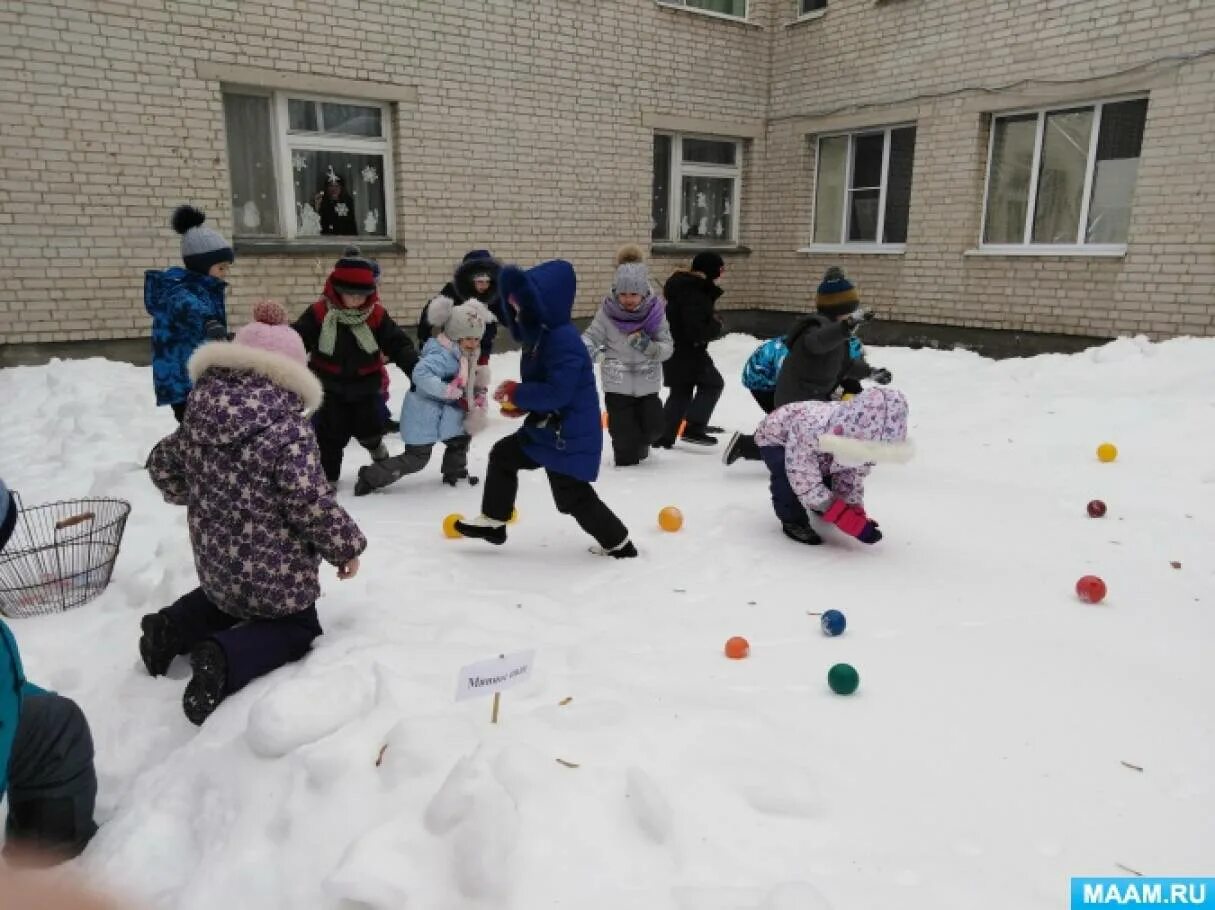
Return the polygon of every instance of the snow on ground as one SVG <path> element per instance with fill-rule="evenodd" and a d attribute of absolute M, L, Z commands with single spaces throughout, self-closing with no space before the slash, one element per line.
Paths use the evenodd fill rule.
<path fill-rule="evenodd" d="M 81 863 L 153 908 L 517 908 L 644 908 L 654 910 L 1056 909 L 1067 900 L 1069 875 L 1120 874 L 1117 862 L 1148 874 L 1209 874 L 1215 834 L 1215 687 L 1212 543 L 1215 539 L 1215 340 L 1121 341 L 1082 354 L 993 362 L 966 352 L 871 350 L 909 396 L 917 460 L 872 474 L 867 505 L 887 536 L 873 549 L 837 537 L 815 550 L 784 539 L 771 513 L 761 464 L 721 465 L 716 450 L 659 451 L 641 467 L 615 470 L 607 452 L 598 491 L 628 522 L 642 558 L 620 562 L 591 556 L 575 523 L 555 513 L 542 475 L 527 475 L 506 547 L 442 537 L 444 514 L 478 512 L 479 490 L 446 488 L 432 469 L 364 500 L 349 494 L 363 450 L 350 448 L 340 492 L 372 542 L 356 580 L 340 584 L 327 566 L 320 612 L 327 631 L 310 656 L 231 697 L 200 731 L 182 717 L 183 659 L 166 679 L 147 678 L 137 656 L 138 619 L 196 585 L 182 510 L 161 503 L 140 466 L 154 442 L 174 426 L 168 410 L 151 408 L 148 370 L 95 359 L 0 371 L 5 429 L 0 472 L 30 503 L 99 494 L 135 504 L 113 582 L 101 599 L 61 616 L 13 621 L 31 677 L 81 702 L 96 734 L 102 830 Z M 488 700 L 453 702 L 457 669 L 477 660 L 531 647 L 538 651 L 533 678 L 503 696 L 502 724 L 490 726 Z M 713 346 L 728 387 L 716 422 L 750 429 L 760 414 L 735 377 L 755 341 L 734 335 Z M 851 698 L 831 694 L 824 674 L 838 660 L 858 667 L 862 686 Z M 1076 578 L 1092 571 L 1110 584 L 1105 605 L 1082 605 L 1072 593 Z M 845 611 L 848 632 L 829 640 L 808 611 Z M 655 513 L 669 503 L 682 508 L 687 525 L 676 535 L 658 530 Z M 732 634 L 751 640 L 750 659 L 727 661 L 721 647 Z M 1098 464 L 1093 449 L 1107 439 L 1121 448 L 1116 463 Z M 1110 504 L 1106 519 L 1088 519 L 1084 503 L 1097 496 Z M 517 354 L 494 358 L 498 379 L 515 373 Z M 491 439 L 477 439 L 472 463 L 482 469 Z M 488 437 L 515 428 L 497 417 Z"/>

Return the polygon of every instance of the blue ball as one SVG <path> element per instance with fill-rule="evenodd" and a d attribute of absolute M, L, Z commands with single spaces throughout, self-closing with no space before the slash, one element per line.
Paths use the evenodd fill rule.
<path fill-rule="evenodd" d="M 824 634 L 834 637 L 843 633 L 846 627 L 846 619 L 844 614 L 838 610 L 833 609 L 823 612 L 821 618 L 821 626 Z"/>

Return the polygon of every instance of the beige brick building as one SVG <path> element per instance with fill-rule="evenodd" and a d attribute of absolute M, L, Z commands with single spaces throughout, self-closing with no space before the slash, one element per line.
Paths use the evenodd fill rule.
<path fill-rule="evenodd" d="M 294 310 L 313 300 L 336 253 L 354 237 L 321 233 L 321 205 L 344 205 L 346 227 L 383 265 L 385 303 L 408 323 L 466 249 L 485 246 L 511 261 L 567 256 L 580 273 L 579 314 L 588 316 L 610 280 L 613 250 L 622 242 L 652 238 L 656 278 L 710 242 L 729 251 L 726 305 L 742 309 L 802 308 L 825 265 L 840 261 L 886 318 L 910 322 L 1107 336 L 1126 332 L 1215 334 L 1215 4 L 1205 0 L 1026 0 L 621 0 L 600 4 L 496 0 L 10 0 L 0 8 L 0 151 L 7 175 L 0 188 L 0 344 L 145 338 L 142 272 L 180 262 L 168 215 L 175 204 L 194 201 L 238 247 L 228 311 L 237 323 L 256 295 L 285 296 Z"/>

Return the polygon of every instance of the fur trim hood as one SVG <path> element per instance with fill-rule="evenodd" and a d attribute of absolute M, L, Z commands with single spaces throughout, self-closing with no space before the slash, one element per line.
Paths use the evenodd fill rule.
<path fill-rule="evenodd" d="M 219 369 L 253 373 L 268 380 L 275 386 L 297 396 L 302 403 L 305 415 L 309 416 L 317 411 L 322 403 L 323 391 L 319 379 L 305 366 L 297 363 L 284 355 L 224 341 L 215 341 L 199 347 L 187 362 L 190 378 L 197 384 L 208 370 Z"/>

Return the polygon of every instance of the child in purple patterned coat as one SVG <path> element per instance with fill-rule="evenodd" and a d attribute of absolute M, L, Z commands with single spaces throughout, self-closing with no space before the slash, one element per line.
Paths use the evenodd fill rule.
<path fill-rule="evenodd" d="M 234 341 L 202 345 L 189 360 L 189 374 L 194 383 L 185 420 L 176 432 L 159 442 L 148 459 L 149 474 L 167 502 L 188 507 L 188 524 L 200 586 L 170 606 L 141 619 L 140 654 L 151 676 L 164 675 L 175 656 L 190 653 L 193 673 L 183 696 L 183 708 L 190 721 L 200 725 L 228 694 L 307 652 L 321 630 L 315 607 L 322 559 L 338 567 L 338 578 L 353 578 L 367 541 L 353 520 L 338 503 L 321 467 L 320 452 L 308 418 L 322 403 L 321 383 L 309 370 L 302 340 L 288 325 L 282 304 L 266 300 L 254 307 L 254 321 L 239 330 Z"/>

